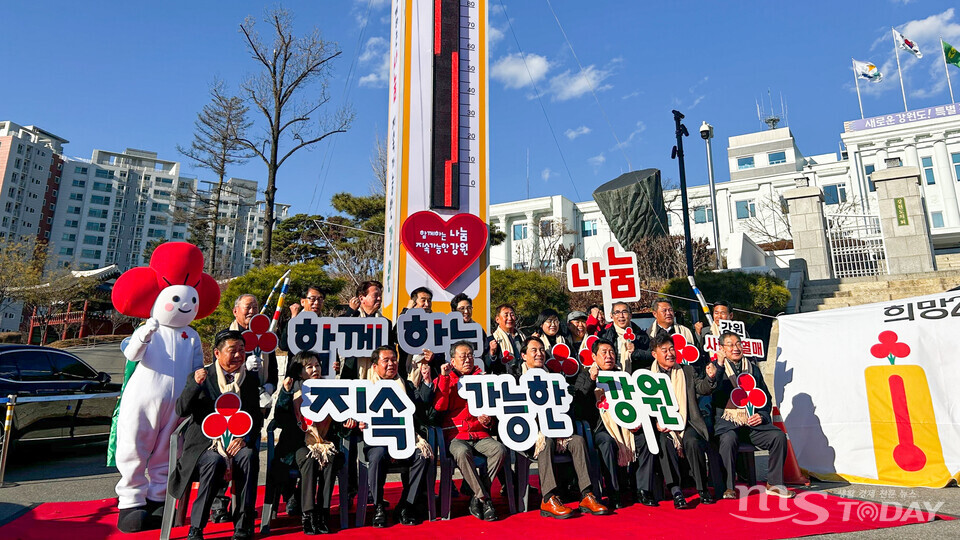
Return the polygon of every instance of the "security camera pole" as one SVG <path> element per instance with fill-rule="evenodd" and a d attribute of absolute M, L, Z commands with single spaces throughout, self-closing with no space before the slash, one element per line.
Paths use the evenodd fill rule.
<path fill-rule="evenodd" d="M 676 126 L 676 132 L 677 144 L 673 148 L 672 157 L 678 159 L 679 167 L 680 186 L 683 218 L 686 262 L 688 276 L 694 276 L 694 264 L 687 197 L 687 192 L 683 151 L 682 138 L 690 135 L 687 129 L 681 122 L 685 115 L 676 110 L 672 110 Z M 691 323 L 698 320 L 698 313 L 695 305 L 691 305 L 690 309 L 691 319 Z"/>
<path fill-rule="evenodd" d="M 713 215 L 712 220 L 714 239 L 714 245 L 716 253 L 716 265 L 717 269 L 721 269 L 721 254 L 719 240 L 719 230 L 715 191 L 714 171 L 713 166 L 712 150 L 713 126 L 704 121 L 700 128 L 701 137 L 705 140 L 706 145 L 708 172 L 710 194 L 711 208 Z"/>

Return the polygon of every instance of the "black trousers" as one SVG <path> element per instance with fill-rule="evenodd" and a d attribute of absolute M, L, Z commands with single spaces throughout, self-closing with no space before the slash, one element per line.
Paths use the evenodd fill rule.
<path fill-rule="evenodd" d="M 786 435 L 778 429 L 757 430 L 748 426 L 744 426 L 728 431 L 718 436 L 719 444 L 719 451 L 725 471 L 725 489 L 735 489 L 736 459 L 740 441 L 749 442 L 759 448 L 768 450 L 769 454 L 768 462 L 767 483 L 773 485 L 783 485 L 783 467 L 786 456 L 787 444 Z"/>
<path fill-rule="evenodd" d="M 385 447 L 363 445 L 363 450 L 368 466 L 368 475 L 369 489 L 375 504 L 383 502 L 383 490 L 391 460 Z M 411 505 L 415 504 L 418 495 L 423 489 L 427 468 L 430 462 L 417 450 L 412 457 L 404 460 L 396 460 L 395 462 L 408 468 L 409 472 L 404 480 L 401 501 L 405 501 Z M 364 500 L 358 504 L 365 504 Z"/>
<path fill-rule="evenodd" d="M 322 511 L 329 511 L 336 474 L 343 464 L 343 454 L 336 454 L 332 461 L 321 468 L 319 462 L 309 455 L 309 450 L 304 446 L 296 451 L 295 460 L 301 476 L 300 497 L 301 509 L 305 512 L 313 511 L 318 505 Z"/>
<path fill-rule="evenodd" d="M 236 530 L 252 531 L 254 526 L 256 494 L 259 469 L 259 456 L 252 448 L 244 447 L 233 458 L 233 477 L 234 489 L 237 499 L 237 506 L 234 510 L 236 519 Z M 202 529 L 206 525 L 211 504 L 216 493 L 224 484 L 223 478 L 226 471 L 227 462 L 216 450 L 208 449 L 199 458 L 197 466 L 199 481 L 197 497 L 191 509 L 191 526 Z"/>
<path fill-rule="evenodd" d="M 688 427 L 682 435 L 681 442 L 684 458 L 687 462 L 694 479 L 697 491 L 702 491 L 708 489 L 708 474 L 707 461 L 708 455 L 711 467 L 709 476 L 715 490 L 722 490 L 722 476 L 720 472 L 721 459 L 714 448 L 695 429 Z M 672 435 L 667 434 L 668 447 L 660 449 L 667 461 L 661 460 L 661 467 L 666 463 L 670 468 L 663 468 L 663 475 L 668 486 L 679 485 L 681 480 L 679 470 L 680 457 L 673 443 Z"/>
<path fill-rule="evenodd" d="M 601 472 L 608 488 L 618 493 L 620 492 L 618 457 L 618 447 L 616 442 L 602 425 L 594 430 L 594 441 L 601 464 Z"/>
<path fill-rule="evenodd" d="M 672 438 L 668 434 L 654 430 L 659 450 L 658 454 L 653 454 L 648 447 L 644 433 L 642 429 L 634 433 L 634 438 L 637 455 L 636 484 L 636 489 L 649 492 L 653 491 L 656 468 L 658 463 L 668 485 L 678 482 L 679 476 L 679 464 L 677 460 L 676 452 L 665 451 L 673 446 Z"/>

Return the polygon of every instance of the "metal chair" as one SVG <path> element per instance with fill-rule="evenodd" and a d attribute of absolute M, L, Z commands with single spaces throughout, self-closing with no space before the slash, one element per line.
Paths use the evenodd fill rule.
<path fill-rule="evenodd" d="M 358 463 L 358 486 L 356 520 L 356 526 L 361 527 L 365 525 L 369 493 L 369 465 L 363 452 L 358 449 L 357 453 Z M 427 465 L 425 484 L 427 484 L 427 499 L 429 516 L 431 520 L 435 518 L 435 498 L 433 489 L 435 481 L 436 456 Z M 399 474 L 403 475 L 408 472 L 408 467 L 404 464 L 391 462 L 387 464 L 388 474 Z M 358 438 L 355 433 L 350 439 Z M 359 448 L 358 444 L 353 447 Z"/>

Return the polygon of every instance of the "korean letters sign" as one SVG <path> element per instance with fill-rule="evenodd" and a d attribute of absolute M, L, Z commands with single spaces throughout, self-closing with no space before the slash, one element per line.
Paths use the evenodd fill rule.
<path fill-rule="evenodd" d="M 541 369 L 530 369 L 520 377 L 519 382 L 512 375 L 474 375 L 463 377 L 458 386 L 458 394 L 467 401 L 469 412 L 475 416 L 485 415 L 497 418 L 499 439 L 509 448 L 518 451 L 526 451 L 534 446 L 541 431 L 548 438 L 561 438 L 573 436 L 573 424 L 568 412 L 573 396 L 567 392 L 567 382 L 562 374 L 549 373 Z"/>
<path fill-rule="evenodd" d="M 321 372 L 324 378 L 333 377 L 332 364 L 336 357 L 355 357 L 370 356 L 378 347 L 387 345 L 389 340 L 390 323 L 386 318 L 378 317 L 359 318 L 355 317 L 320 317 L 309 311 L 303 311 L 288 322 L 287 345 L 292 355 L 304 350 L 314 351 L 320 356 Z"/>
<path fill-rule="evenodd" d="M 375 383 L 368 380 L 309 379 L 303 382 L 301 413 L 303 417 L 314 422 L 319 422 L 330 416 L 334 422 L 343 422 L 350 419 L 366 424 L 366 429 L 362 430 L 364 443 L 373 446 L 385 446 L 393 459 L 404 459 L 412 456 L 416 446 L 413 415 L 415 410 L 415 405 L 396 380 L 382 380 Z"/>
<path fill-rule="evenodd" d="M 763 342 L 760 340 L 746 338 L 746 332 L 745 325 L 742 321 L 724 320 L 719 320 L 717 323 L 719 327 L 719 334 L 721 335 L 726 332 L 732 332 L 738 335 L 741 339 L 742 352 L 745 356 L 754 357 L 764 357 L 764 351 Z M 721 347 L 719 341 L 719 337 L 710 334 L 705 337 L 703 348 L 705 352 L 711 355 L 715 354 Z"/>
<path fill-rule="evenodd" d="M 635 302 L 641 299 L 641 294 L 635 252 L 620 252 L 618 244 L 611 241 L 603 246 L 601 257 L 586 259 L 570 259 L 566 265 L 567 287 L 572 292 L 598 290 L 602 292 L 604 311 L 611 314 L 613 302 Z"/>
<path fill-rule="evenodd" d="M 654 373 L 649 370 L 642 369 L 631 373 L 620 371 L 599 371 L 596 387 L 604 391 L 604 398 L 597 406 L 612 413 L 617 424 L 631 430 L 641 427 L 651 453 L 660 453 L 657 442 L 655 421 L 665 428 L 676 430 L 682 430 L 684 426 L 679 413 L 679 406 L 673 392 L 669 376 L 663 373 Z"/>
<path fill-rule="evenodd" d="M 483 328 L 477 323 L 464 323 L 462 315 L 458 312 L 452 314 L 438 313 L 427 313 L 422 309 L 410 309 L 397 318 L 397 336 L 400 349 L 409 354 L 421 354 L 425 348 L 437 353 L 446 353 L 452 344 L 465 339 L 473 345 L 475 353 L 479 355 L 485 345 L 483 341 Z"/>

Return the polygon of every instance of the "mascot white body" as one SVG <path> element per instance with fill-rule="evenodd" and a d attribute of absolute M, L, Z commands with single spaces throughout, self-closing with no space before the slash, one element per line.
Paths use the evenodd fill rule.
<path fill-rule="evenodd" d="M 116 465 L 122 476 L 116 487 L 119 511 L 118 528 L 125 533 L 158 527 L 166 492 L 169 457 L 169 438 L 181 420 L 175 412 L 176 402 L 190 375 L 205 364 L 200 337 L 189 325 L 192 321 L 210 314 L 219 302 L 219 289 L 213 278 L 203 272 L 203 259 L 199 249 L 188 243 L 174 242 L 159 245 L 151 257 L 150 266 L 132 269 L 118 279 L 113 292 L 114 305 L 121 313 L 142 317 L 149 301 L 149 318 L 132 335 L 124 351 L 125 358 L 138 364 L 124 387 L 117 422 Z"/>

